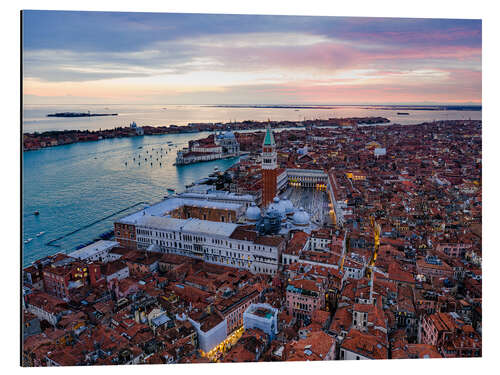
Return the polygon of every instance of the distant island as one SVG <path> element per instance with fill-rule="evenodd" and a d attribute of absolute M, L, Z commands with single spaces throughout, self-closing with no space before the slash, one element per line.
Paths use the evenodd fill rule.
<path fill-rule="evenodd" d="M 107 114 L 94 113 L 86 112 L 88 113 L 82 112 L 60 112 L 62 113 L 47 114 L 47 117 L 87 117 L 108 116 L 115 116 L 119 115 L 117 113 Z"/>
<path fill-rule="evenodd" d="M 320 109 L 333 110 L 348 107 L 360 107 L 361 109 L 380 110 L 422 110 L 445 111 L 453 110 L 460 111 L 482 111 L 482 105 L 426 105 L 428 106 L 421 105 L 415 106 L 417 105 L 208 105 L 208 107 L 223 108 L 246 108 L 269 109 L 269 108 L 276 109 Z"/>
<path fill-rule="evenodd" d="M 245 108 L 268 109 L 270 108 L 275 109 L 334 109 L 339 106 L 316 105 L 310 105 L 312 106 L 304 105 L 208 105 L 208 107 L 219 108 Z"/>
<path fill-rule="evenodd" d="M 401 105 L 393 106 L 370 106 L 362 107 L 363 109 L 378 110 L 411 110 L 440 111 L 481 111 L 483 106 L 475 105 L 452 105 L 430 106 L 421 106 Z"/>

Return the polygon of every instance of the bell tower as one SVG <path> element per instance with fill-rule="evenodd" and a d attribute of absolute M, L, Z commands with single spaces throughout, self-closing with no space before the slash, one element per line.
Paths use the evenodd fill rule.
<path fill-rule="evenodd" d="M 277 193 L 277 173 L 278 169 L 277 160 L 276 145 L 269 120 L 262 148 L 262 182 L 263 186 L 262 195 L 262 207 L 267 207 L 273 200 Z"/>

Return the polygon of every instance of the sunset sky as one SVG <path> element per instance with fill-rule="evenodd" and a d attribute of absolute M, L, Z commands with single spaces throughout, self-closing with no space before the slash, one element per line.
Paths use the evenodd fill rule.
<path fill-rule="evenodd" d="M 428 104 L 434 103 L 481 104 L 481 20 L 476 20 L 278 16 L 79 12 L 25 11 L 23 15 L 23 35 L 24 103 L 31 104 L 124 103 L 183 104 Z"/>

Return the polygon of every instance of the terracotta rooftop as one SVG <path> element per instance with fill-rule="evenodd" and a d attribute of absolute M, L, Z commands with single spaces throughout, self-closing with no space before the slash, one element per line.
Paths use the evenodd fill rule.
<path fill-rule="evenodd" d="M 307 338 L 294 342 L 291 345 L 287 360 L 292 361 L 325 360 L 326 357 L 333 348 L 335 341 L 331 336 L 322 331 L 314 331 L 316 332 L 311 332 Z"/>
<path fill-rule="evenodd" d="M 375 336 L 369 333 L 362 332 L 356 329 L 351 329 L 342 343 L 341 348 L 371 359 L 388 359 L 388 350 L 380 340 Z"/>

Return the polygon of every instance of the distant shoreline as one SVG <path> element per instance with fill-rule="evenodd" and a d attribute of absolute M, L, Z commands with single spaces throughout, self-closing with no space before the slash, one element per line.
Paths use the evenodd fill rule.
<path fill-rule="evenodd" d="M 451 110 L 464 111 L 481 111 L 483 106 L 469 105 L 432 105 L 428 106 L 422 105 L 423 106 L 407 105 L 396 105 L 392 106 L 384 105 L 309 105 L 311 106 L 305 105 L 211 105 L 207 107 L 220 108 L 246 108 L 267 109 L 271 108 L 288 109 L 336 109 L 344 107 L 358 107 L 362 109 L 381 110 L 420 110 L 443 111 Z"/>
<path fill-rule="evenodd" d="M 118 113 L 106 114 L 95 113 L 73 112 L 62 112 L 60 113 L 48 114 L 45 116 L 50 117 L 61 117 L 65 118 L 82 117 L 91 117 L 112 116 L 118 116 Z"/>
<path fill-rule="evenodd" d="M 101 130 L 58 130 L 41 132 L 27 133 L 23 133 L 23 151 L 29 151 L 62 145 L 72 144 L 107 139 L 137 137 L 143 135 L 138 135 L 135 128 L 127 127 L 117 127 L 117 128 Z M 179 126 L 173 125 L 167 126 L 143 126 L 144 135 L 157 135 L 180 134 L 230 130 L 235 132 L 242 131 L 257 131 L 265 129 L 268 122 L 252 121 L 247 121 L 231 123 L 192 123 L 186 126 Z M 401 124 L 391 124 L 389 119 L 382 117 L 351 117 L 349 118 L 333 118 L 325 120 L 285 121 L 276 121 L 271 123 L 274 129 L 292 128 L 303 129 L 309 126 L 320 127 L 349 127 L 357 125 L 388 125 L 401 126 Z M 467 121 L 477 121 L 481 122 L 481 120 L 440 120 L 436 123 L 453 123 Z M 411 125 L 420 125 L 432 123 L 427 121 L 420 123 Z"/>

